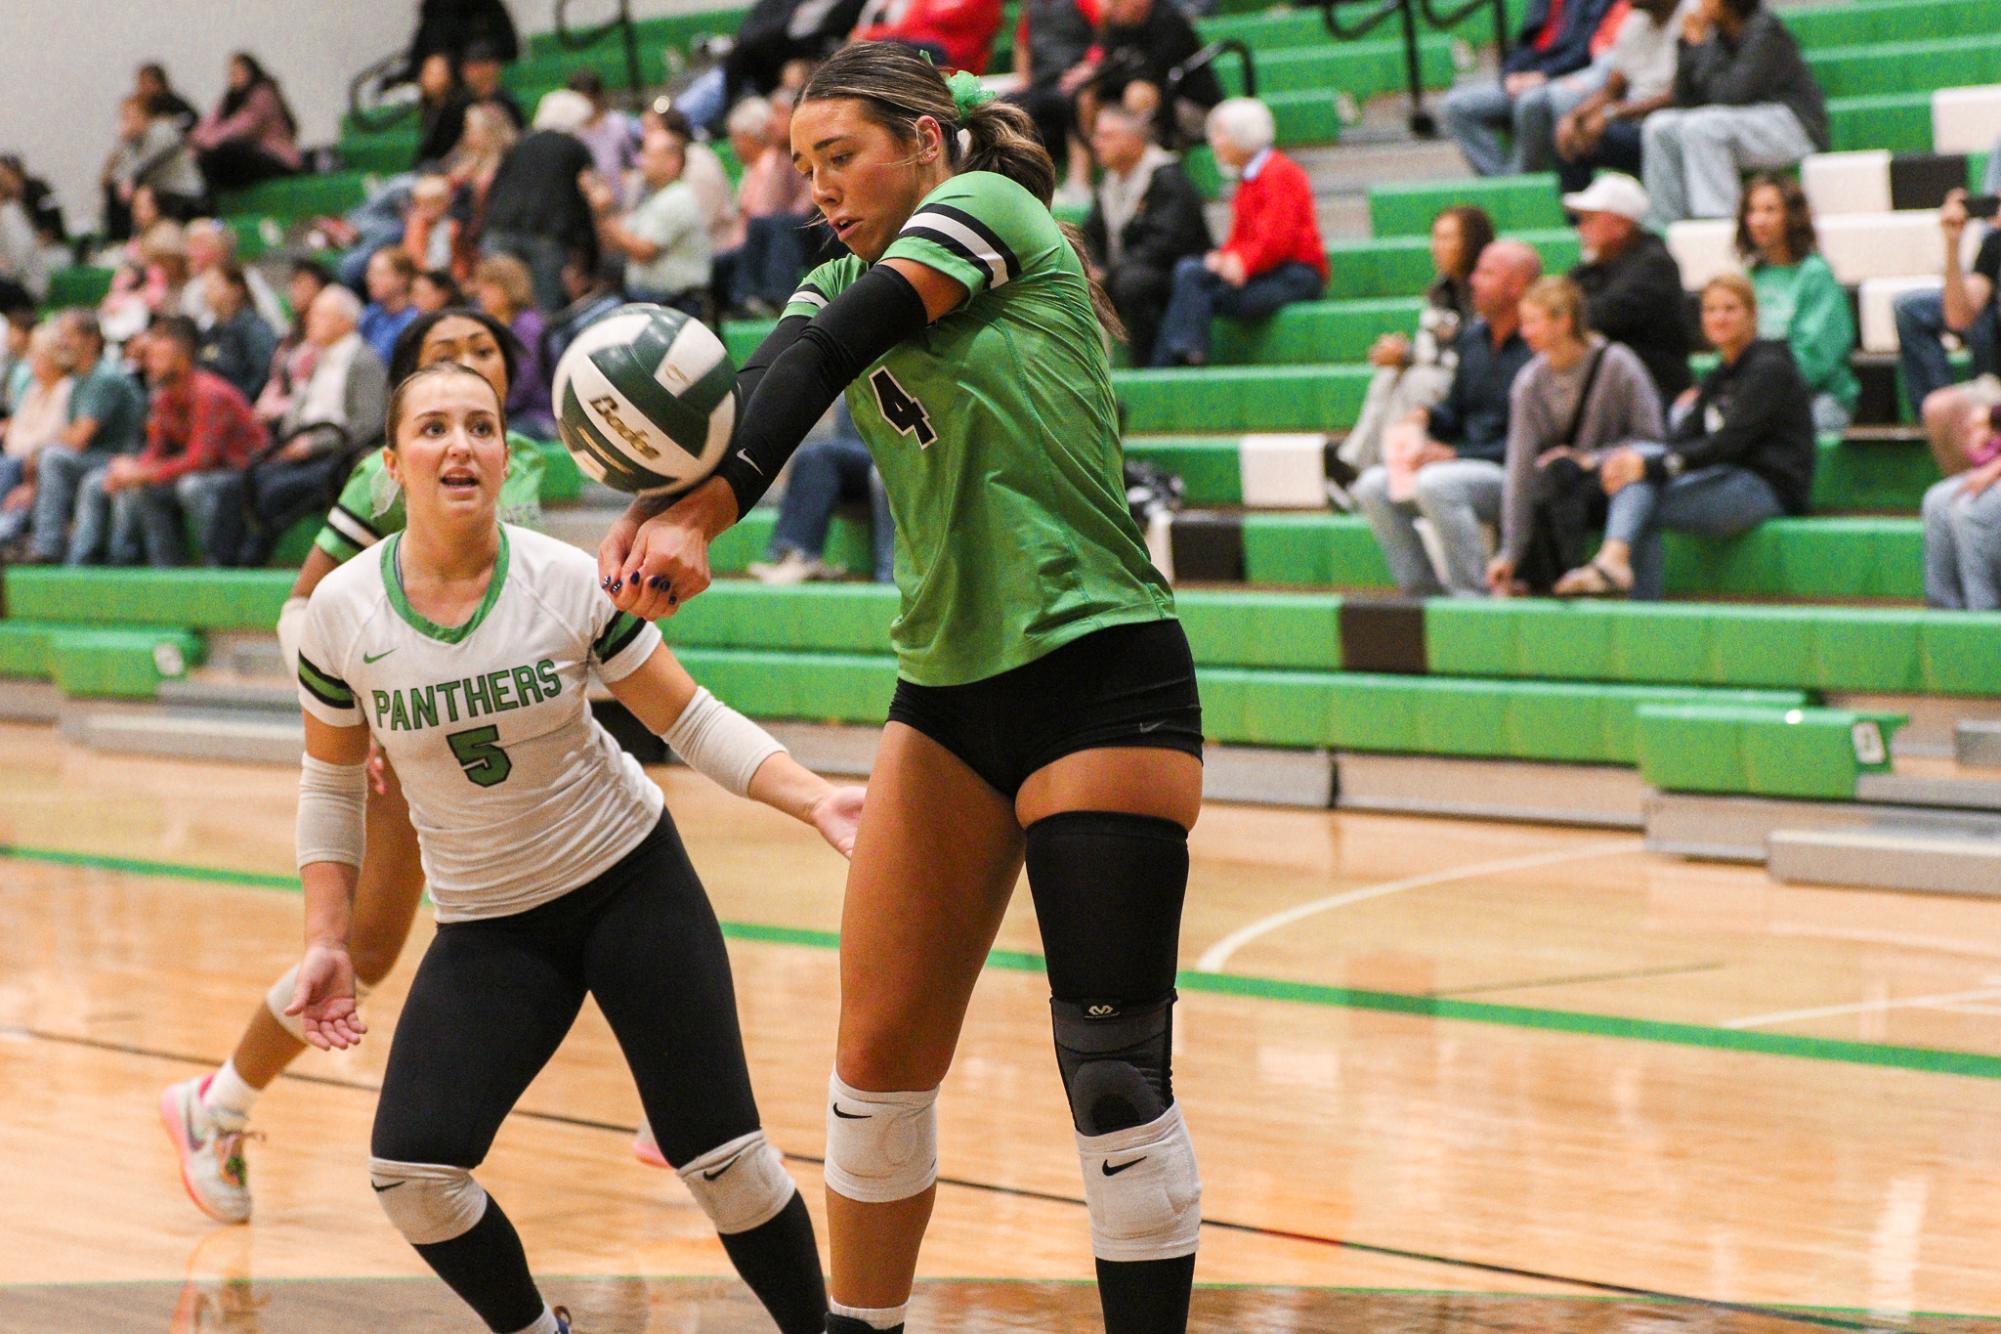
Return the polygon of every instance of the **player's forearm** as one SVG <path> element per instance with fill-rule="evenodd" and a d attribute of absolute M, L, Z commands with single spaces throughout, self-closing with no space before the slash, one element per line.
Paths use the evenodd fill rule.
<path fill-rule="evenodd" d="M 344 949 L 348 946 L 352 921 L 353 902 L 358 879 L 358 868 L 339 862 L 313 862 L 301 869 L 306 903 L 304 940 L 306 947 L 323 946 Z"/>
<path fill-rule="evenodd" d="M 751 780 L 747 795 L 804 823 L 812 824 L 814 810 L 833 790 L 830 782 L 802 766 L 786 752 L 781 751 L 773 754 L 761 764 Z"/>

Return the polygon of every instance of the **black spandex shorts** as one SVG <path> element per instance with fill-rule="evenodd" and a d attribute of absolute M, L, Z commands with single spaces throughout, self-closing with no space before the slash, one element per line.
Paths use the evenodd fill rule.
<path fill-rule="evenodd" d="M 1176 750 L 1201 758 L 1203 745 L 1200 704 L 1191 652 L 1179 621 L 1167 619 L 1111 627 L 1088 634 L 1020 667 L 980 681 L 940 688 L 898 681 L 888 715 L 944 746 L 1000 793 L 1012 800 L 1030 774 L 1071 753 L 1106 747 L 1150 747 Z"/>

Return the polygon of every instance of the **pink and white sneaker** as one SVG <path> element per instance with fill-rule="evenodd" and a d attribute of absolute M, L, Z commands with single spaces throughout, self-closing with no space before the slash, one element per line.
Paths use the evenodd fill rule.
<path fill-rule="evenodd" d="M 252 1208 L 243 1149 L 244 1132 L 221 1130 L 201 1102 L 212 1075 L 170 1084 L 159 1097 L 160 1120 L 177 1153 L 182 1181 L 191 1199 L 205 1214 L 223 1224 L 248 1221 Z"/>

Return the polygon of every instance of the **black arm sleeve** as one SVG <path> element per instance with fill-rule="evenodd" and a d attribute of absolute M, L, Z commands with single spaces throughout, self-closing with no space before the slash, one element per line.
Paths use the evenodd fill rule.
<path fill-rule="evenodd" d="M 796 319 L 784 321 L 753 358 L 744 375 L 758 371 L 754 392 L 746 399 L 728 455 L 717 471 L 735 493 L 740 518 L 756 504 L 803 439 L 842 391 L 867 367 L 902 341 L 921 332 L 929 322 L 923 301 L 910 282 L 894 269 L 876 265 L 802 327 L 766 367 L 758 366 L 765 352 Z"/>
<path fill-rule="evenodd" d="M 739 369 L 736 379 L 740 406 L 748 404 L 766 373 L 779 357 L 798 340 L 810 323 L 810 316 L 793 316 L 781 319 L 748 359 Z"/>

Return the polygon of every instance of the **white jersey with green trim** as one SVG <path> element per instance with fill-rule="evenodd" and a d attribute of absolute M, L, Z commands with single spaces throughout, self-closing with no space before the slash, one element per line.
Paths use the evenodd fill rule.
<path fill-rule="evenodd" d="M 638 669 L 662 642 L 656 626 L 618 611 L 599 586 L 595 561 L 578 548 L 529 530 L 502 524 L 498 561 L 482 604 L 463 626 L 447 628 L 430 623 L 409 605 L 400 579 L 400 533 L 327 575 L 311 596 L 300 638 L 299 681 L 303 709 L 328 725 L 369 727 L 401 781 L 420 840 L 423 866 L 440 922 L 512 915 L 559 897 L 601 874 L 644 840 L 664 808 L 661 791 L 593 718 L 585 694 L 590 672 L 612 683 Z"/>

